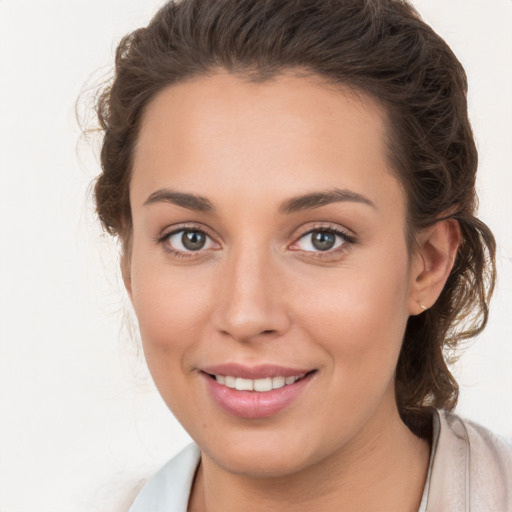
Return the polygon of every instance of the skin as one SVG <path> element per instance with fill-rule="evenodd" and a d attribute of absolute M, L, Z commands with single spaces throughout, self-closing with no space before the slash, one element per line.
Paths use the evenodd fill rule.
<path fill-rule="evenodd" d="M 441 222 L 418 236 L 418 251 L 411 255 L 406 248 L 405 195 L 388 162 L 385 143 L 386 115 L 377 102 L 368 97 L 326 87 L 315 79 L 288 75 L 260 84 L 251 84 L 239 76 L 222 73 L 166 88 L 156 96 L 145 112 L 135 153 L 131 190 L 133 225 L 131 249 L 123 262 L 123 276 L 137 316 L 149 369 L 166 404 L 201 448 L 202 457 L 189 505 L 191 511 L 309 510 L 416 511 L 419 505 L 429 460 L 429 443 L 414 436 L 399 418 L 394 393 L 394 374 L 407 319 L 435 301 L 450 271 L 459 238 L 458 226 L 452 221 Z M 248 365 L 267 363 L 317 370 L 305 389 L 286 409 L 271 417 L 252 420 L 235 417 L 222 410 L 210 397 L 199 369 L 207 365 L 236 361 Z M 298 196 L 336 189 L 360 195 L 306 209 L 283 211 L 283 204 Z M 204 231 L 209 237 L 204 249 L 186 252 L 179 242 L 182 236 L 164 237 L 183 228 Z M 336 249 L 321 252 L 314 247 L 307 232 L 313 230 L 339 230 L 349 237 L 336 235 Z M 195 195 L 207 199 L 213 209 L 202 211 L 189 202 L 163 199 L 162 190 Z"/>

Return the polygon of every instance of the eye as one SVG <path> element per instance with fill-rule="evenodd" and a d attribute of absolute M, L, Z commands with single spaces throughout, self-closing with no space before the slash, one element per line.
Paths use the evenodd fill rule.
<path fill-rule="evenodd" d="M 209 249 L 216 246 L 215 242 L 203 231 L 196 229 L 180 229 L 182 230 L 172 232 L 164 237 L 163 241 L 168 247 L 172 251 L 180 253 L 196 252 L 205 249 Z"/>
<path fill-rule="evenodd" d="M 306 233 L 299 238 L 292 248 L 310 252 L 324 252 L 333 251 L 339 248 L 345 244 L 351 242 L 351 239 L 343 232 L 331 229 L 316 229 Z"/>

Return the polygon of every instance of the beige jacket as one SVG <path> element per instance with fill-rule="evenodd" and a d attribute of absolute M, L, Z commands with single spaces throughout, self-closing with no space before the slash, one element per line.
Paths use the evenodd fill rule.
<path fill-rule="evenodd" d="M 434 417 L 434 431 L 430 473 L 430 477 L 425 490 L 426 504 L 425 512 L 512 512 L 512 445 L 483 427 L 470 421 L 464 420 L 456 415 L 442 411 L 437 411 L 437 417 Z"/>
<path fill-rule="evenodd" d="M 419 512 L 512 512 L 512 445 L 483 427 L 444 411 L 436 411 L 433 420 L 433 439 L 429 471 Z M 195 472 L 200 460 L 200 452 L 196 444 L 191 444 L 170 461 L 146 483 L 130 508 L 128 512 L 186 512 L 190 492 Z"/>

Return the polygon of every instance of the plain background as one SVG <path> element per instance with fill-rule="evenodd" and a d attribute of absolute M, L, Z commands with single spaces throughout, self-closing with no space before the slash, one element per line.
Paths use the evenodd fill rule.
<path fill-rule="evenodd" d="M 0 497 L 0 512 L 84 512 L 125 510 L 143 480 L 188 442 L 188 437 L 166 409 L 147 374 L 136 340 L 131 339 L 124 317 L 129 308 L 117 271 L 116 246 L 101 233 L 91 210 L 90 183 L 99 170 L 93 146 L 79 142 L 80 131 L 75 120 L 75 102 L 79 94 L 108 75 L 116 42 L 128 31 L 146 23 L 162 1 L 148 0 L 48 0 L 44 1 L 0 0 Z M 482 219 L 491 226 L 497 237 L 500 278 L 487 331 L 471 346 L 454 370 L 462 386 L 458 412 L 512 438 L 512 200 L 512 68 L 512 0 L 417 0 L 413 2 L 429 23 L 448 41 L 467 69 L 470 85 L 470 109 L 481 157 L 479 184 Z"/>

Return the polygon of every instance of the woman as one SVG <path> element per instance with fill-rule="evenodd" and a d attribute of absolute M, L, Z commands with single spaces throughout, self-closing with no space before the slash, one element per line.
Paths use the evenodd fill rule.
<path fill-rule="evenodd" d="M 476 149 L 467 115 L 465 72 L 451 51 L 407 3 L 393 0 L 213 0 L 186 0 L 165 5 L 147 27 L 129 34 L 118 46 L 115 79 L 99 99 L 98 114 L 104 130 L 102 168 L 95 190 L 98 212 L 105 229 L 122 240 L 122 275 L 137 316 L 147 363 L 161 396 L 195 442 L 147 482 L 130 511 L 304 510 L 405 511 L 512 510 L 512 448 L 493 434 L 450 413 L 457 401 L 457 384 L 445 363 L 444 352 L 484 328 L 495 277 L 493 235 L 475 216 Z"/>

